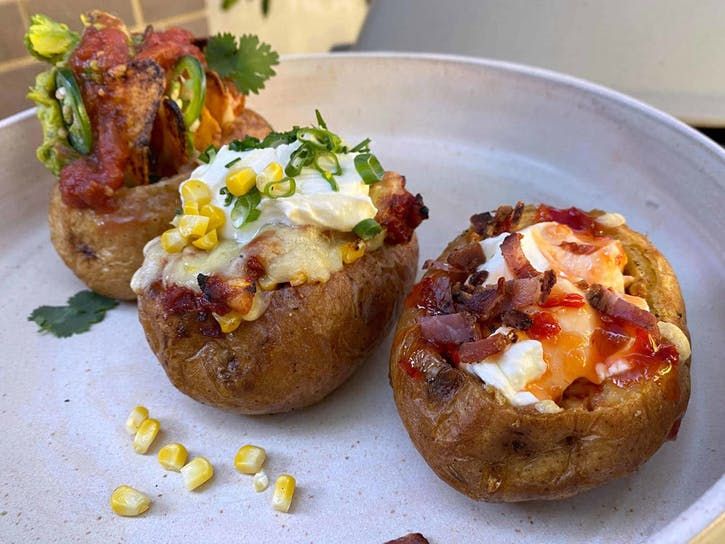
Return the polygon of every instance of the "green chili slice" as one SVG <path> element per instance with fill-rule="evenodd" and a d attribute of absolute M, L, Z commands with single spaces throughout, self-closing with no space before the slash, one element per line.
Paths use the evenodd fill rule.
<path fill-rule="evenodd" d="M 380 181 L 384 175 L 384 171 L 378 159 L 372 153 L 365 153 L 355 156 L 354 161 L 355 167 L 365 184 L 373 184 Z"/>
<path fill-rule="evenodd" d="M 368 240 L 374 237 L 383 231 L 381 226 L 378 222 L 373 219 L 364 219 L 357 224 L 353 229 L 353 232 L 359 237 L 364 240 Z"/>
<path fill-rule="evenodd" d="M 65 127 L 68 132 L 68 140 L 73 148 L 82 154 L 86 155 L 90 153 L 93 142 L 93 138 L 90 121 L 82 99 L 80 90 L 71 70 L 64 67 L 56 69 L 56 97 L 59 101 Z"/>
<path fill-rule="evenodd" d="M 182 101 L 180 106 L 187 129 L 200 117 L 205 100 L 206 88 L 206 75 L 200 62 L 195 56 L 187 55 L 179 59 L 172 72 L 168 90 L 171 99 Z"/>

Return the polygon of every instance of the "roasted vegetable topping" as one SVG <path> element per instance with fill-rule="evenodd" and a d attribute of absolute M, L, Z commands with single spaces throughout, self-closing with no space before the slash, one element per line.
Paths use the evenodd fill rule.
<path fill-rule="evenodd" d="M 179 106 L 183 115 L 185 125 L 188 129 L 199 119 L 206 98 L 206 78 L 204 70 L 199 60 L 195 56 L 187 55 L 180 58 L 173 70 L 167 88 L 167 93 Z"/>
<path fill-rule="evenodd" d="M 81 97 L 80 90 L 71 71 L 66 68 L 57 68 L 56 73 L 56 90 L 55 95 L 61 105 L 61 111 L 63 122 L 68 134 L 68 140 L 75 150 L 84 155 L 89 154 L 92 148 L 93 138 L 89 118 Z"/>

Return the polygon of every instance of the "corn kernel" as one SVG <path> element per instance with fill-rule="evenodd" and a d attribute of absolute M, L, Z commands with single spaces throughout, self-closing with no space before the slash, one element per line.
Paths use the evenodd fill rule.
<path fill-rule="evenodd" d="M 145 407 L 140 405 L 133 408 L 128 417 L 126 421 L 125 426 L 127 431 L 130 435 L 134 435 L 138 430 L 139 426 L 148 418 L 149 414 L 148 409 Z"/>
<path fill-rule="evenodd" d="M 342 246 L 341 252 L 342 254 L 342 259 L 345 264 L 352 264 L 363 256 L 365 252 L 366 248 L 365 242 L 361 240 L 356 240 L 358 241 L 349 242 Z"/>
<path fill-rule="evenodd" d="M 224 211 L 220 208 L 211 204 L 207 204 L 202 207 L 199 213 L 204 216 L 209 217 L 209 223 L 208 228 L 209 230 L 214 229 L 221 227 L 225 224 L 226 219 Z"/>
<path fill-rule="evenodd" d="M 187 450 L 181 443 L 172 443 L 164 446 L 159 450 L 158 457 L 159 463 L 167 470 L 179 471 L 183 467 L 187 460 L 188 454 Z"/>
<path fill-rule="evenodd" d="M 263 448 L 252 445 L 245 445 L 238 450 L 234 460 L 234 465 L 239 472 L 245 474 L 255 474 L 259 472 L 266 459 L 266 452 Z"/>
<path fill-rule="evenodd" d="M 307 280 L 307 275 L 303 272 L 297 272 L 290 277 L 289 281 L 290 285 L 295 286 L 301 285 L 305 283 Z"/>
<path fill-rule="evenodd" d="M 200 215 L 200 210 L 199 205 L 195 202 L 186 202 L 183 206 L 183 213 L 189 215 Z M 209 205 L 204 205 L 207 206 Z"/>
<path fill-rule="evenodd" d="M 264 191 L 265 187 L 270 183 L 282 180 L 284 177 L 284 170 L 282 166 L 279 162 L 270 162 L 261 173 L 256 176 L 256 186 L 260 191 Z"/>
<path fill-rule="evenodd" d="M 226 186 L 230 193 L 235 196 L 241 196 L 247 193 L 255 186 L 257 174 L 251 167 L 245 167 L 229 173 L 226 178 Z"/>
<path fill-rule="evenodd" d="M 192 245 L 200 249 L 209 251 L 218 245 L 218 236 L 216 230 L 211 230 L 203 236 L 193 241 L 192 240 Z"/>
<path fill-rule="evenodd" d="M 272 500 L 272 508 L 281 512 L 288 512 L 294 495 L 296 483 L 295 478 L 287 474 L 282 474 L 276 479 L 274 492 Z"/>
<path fill-rule="evenodd" d="M 137 516 L 147 511 L 150 506 L 151 502 L 148 496 L 127 485 L 121 485 L 112 492 L 110 503 L 112 510 L 117 514 L 123 516 Z"/>
<path fill-rule="evenodd" d="M 211 201 L 212 196 L 211 191 L 206 183 L 197 179 L 192 179 L 183 183 L 181 187 L 181 195 L 185 204 L 188 203 L 194 203 L 200 206 L 207 204 Z"/>
<path fill-rule="evenodd" d="M 277 287 L 278 283 L 274 280 L 269 277 L 270 276 L 265 275 L 258 279 L 258 284 L 261 289 L 265 291 L 269 291 L 273 290 Z"/>
<path fill-rule="evenodd" d="M 222 332 L 227 333 L 232 332 L 238 328 L 241 322 L 242 318 L 241 314 L 234 311 L 230 311 L 223 315 L 220 315 L 216 313 L 211 313 L 220 326 Z"/>
<path fill-rule="evenodd" d="M 177 228 L 166 230 L 161 236 L 161 244 L 163 249 L 168 253 L 177 253 L 183 250 L 187 244 L 187 240 Z"/>
<path fill-rule="evenodd" d="M 256 492 L 262 492 L 267 489 L 269 483 L 269 479 L 267 475 L 263 469 L 254 475 L 253 482 L 253 486 Z"/>
<path fill-rule="evenodd" d="M 195 237 L 200 237 L 207 233 L 209 222 L 209 218 L 201 215 L 182 215 L 179 221 L 178 229 L 181 235 L 186 238 L 194 236 Z"/>
<path fill-rule="evenodd" d="M 195 458 L 180 469 L 185 485 L 188 490 L 194 490 L 212 478 L 214 472 L 211 463 L 205 458 L 200 456 Z"/>
<path fill-rule="evenodd" d="M 134 438 L 133 445 L 135 451 L 140 454 L 145 454 L 155 439 L 160 429 L 160 425 L 157 419 L 149 418 L 142 422 Z"/>

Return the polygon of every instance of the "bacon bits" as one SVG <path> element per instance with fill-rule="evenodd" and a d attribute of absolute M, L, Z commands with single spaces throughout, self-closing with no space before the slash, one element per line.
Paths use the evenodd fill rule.
<path fill-rule="evenodd" d="M 608 316 L 628 322 L 636 326 L 655 334 L 657 333 L 657 319 L 653 314 L 634 305 L 621 298 L 613 291 L 599 284 L 595 284 L 590 287 L 586 294 L 586 299 L 593 308 Z"/>
<path fill-rule="evenodd" d="M 474 320 L 468 315 L 461 313 L 454 313 L 454 314 L 430 316 L 422 316 L 418 321 L 421 328 L 421 333 L 424 339 L 435 344 L 458 344 L 474 340 L 477 334 Z"/>
<path fill-rule="evenodd" d="M 531 264 L 524 253 L 521 245 L 521 241 L 523 237 L 520 233 L 516 232 L 510 234 L 506 237 L 501 245 L 501 251 L 504 259 L 507 265 L 511 270 L 516 278 L 532 278 L 540 274 Z"/>
<path fill-rule="evenodd" d="M 461 344 L 459 351 L 460 363 L 472 363 L 479 362 L 493 355 L 502 351 L 509 345 L 516 341 L 516 334 L 511 330 L 509 333 L 496 333 L 480 340 Z"/>

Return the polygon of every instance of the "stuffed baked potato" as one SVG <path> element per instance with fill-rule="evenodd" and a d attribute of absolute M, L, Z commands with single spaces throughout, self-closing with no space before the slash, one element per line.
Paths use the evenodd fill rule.
<path fill-rule="evenodd" d="M 420 197 L 408 193 L 403 176 L 383 171 L 365 143 L 350 149 L 321 123 L 321 127 L 309 127 L 271 135 L 263 142 L 234 142 L 222 148 L 210 164 L 195 170 L 181 188 L 185 213 L 175 220 L 176 227 L 147 245 L 144 264 L 131 281 L 138 298 L 139 316 L 150 345 L 175 387 L 204 403 L 246 414 L 280 413 L 316 403 L 345 381 L 388 332 L 401 300 L 414 281 L 419 251 L 414 230 L 428 214 Z M 199 218 L 198 207 L 210 206 L 219 213 L 212 224 Z"/>
<path fill-rule="evenodd" d="M 690 349 L 683 298 L 671 266 L 646 237 L 628 228 L 620 215 L 519 205 L 471 217 L 472 225 L 451 243 L 437 260 L 427 263 L 427 273 L 409 296 L 397 328 L 390 361 L 390 378 L 399 413 L 415 446 L 440 478 L 472 499 L 505 502 L 568 497 L 635 470 L 676 434 L 690 396 Z"/>
<path fill-rule="evenodd" d="M 60 179 L 52 191 L 49 213 L 51 240 L 62 259 L 91 289 L 106 296 L 122 299 L 136 298 L 128 285 L 132 274 L 142 262 L 142 249 L 147 241 L 163 232 L 179 206 L 176 188 L 182 179 L 175 174 L 189 171 L 199 155 L 210 146 L 249 135 L 264 137 L 271 129 L 264 119 L 245 107 L 244 89 L 237 88 L 237 80 L 221 79 L 203 50 L 206 40 L 197 40 L 187 30 L 172 28 L 157 32 L 150 26 L 142 33 L 131 33 L 120 19 L 98 10 L 81 16 L 85 27 L 81 35 L 42 15 L 34 15 L 25 40 L 30 53 L 52 65 L 38 76 L 28 96 L 38 105 L 37 114 L 43 129 L 44 141 L 37 151 L 38 159 Z M 261 74 L 252 91 L 258 90 L 265 78 Z M 276 53 L 273 58 L 257 60 L 276 62 Z"/>

